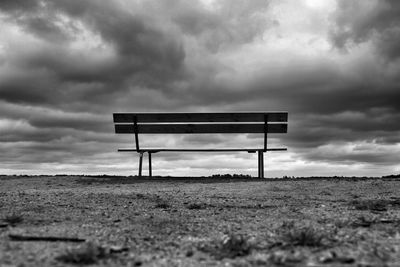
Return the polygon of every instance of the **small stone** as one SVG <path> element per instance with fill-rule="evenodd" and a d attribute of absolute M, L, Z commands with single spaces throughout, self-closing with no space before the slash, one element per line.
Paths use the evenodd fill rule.
<path fill-rule="evenodd" d="M 194 254 L 195 253 L 191 250 L 188 250 L 185 255 L 187 257 L 192 257 Z"/>

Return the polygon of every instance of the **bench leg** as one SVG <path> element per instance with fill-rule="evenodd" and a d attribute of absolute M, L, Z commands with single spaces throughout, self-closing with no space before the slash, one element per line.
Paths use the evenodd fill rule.
<path fill-rule="evenodd" d="M 258 177 L 260 178 L 264 178 L 264 157 L 263 153 L 265 152 L 261 151 L 258 151 Z"/>
<path fill-rule="evenodd" d="M 139 177 L 143 176 L 142 175 L 142 167 L 143 157 L 143 153 L 140 153 L 139 162 Z"/>
<path fill-rule="evenodd" d="M 261 178 L 265 178 L 264 173 L 264 152 L 261 152 Z"/>
<path fill-rule="evenodd" d="M 149 177 L 152 177 L 152 165 L 151 156 L 151 152 L 148 152 L 149 164 Z"/>

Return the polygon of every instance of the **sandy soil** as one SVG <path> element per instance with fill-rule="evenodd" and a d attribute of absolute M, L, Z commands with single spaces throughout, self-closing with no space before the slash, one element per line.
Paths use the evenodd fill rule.
<path fill-rule="evenodd" d="M 287 180 L 281 181 L 261 180 L 155 179 L 63 176 L 51 177 L 25 177 L 1 176 L 0 181 L 0 266 L 69 266 L 89 264 L 93 266 L 400 266 L 400 179 L 333 179 Z M 84 243 L 61 241 L 19 241 L 15 237 L 63 237 L 85 239 Z"/>

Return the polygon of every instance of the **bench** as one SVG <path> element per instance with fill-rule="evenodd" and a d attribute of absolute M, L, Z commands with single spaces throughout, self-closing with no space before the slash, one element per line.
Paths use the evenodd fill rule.
<path fill-rule="evenodd" d="M 113 118 L 115 125 L 115 134 L 133 134 L 135 138 L 135 147 L 118 149 L 119 152 L 136 152 L 140 154 L 139 159 L 139 176 L 142 176 L 142 170 L 143 154 L 148 152 L 149 166 L 149 176 L 152 177 L 152 167 L 151 158 L 152 154 L 162 152 L 243 152 L 254 153 L 258 152 L 258 177 L 264 178 L 264 153 L 268 151 L 284 151 L 288 148 L 268 148 L 268 134 L 287 133 L 288 112 L 237 112 L 235 113 L 114 113 Z M 202 149 L 154 148 L 141 148 L 139 145 L 139 134 L 245 134 L 264 134 L 264 143 L 262 148 L 237 148 L 215 149 Z"/>

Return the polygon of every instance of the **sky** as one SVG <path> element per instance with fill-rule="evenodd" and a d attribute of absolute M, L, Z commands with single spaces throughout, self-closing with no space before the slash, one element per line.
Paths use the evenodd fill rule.
<path fill-rule="evenodd" d="M 400 173 L 400 0 L 210 0 L 196 1 L 174 0 L 81 0 L 0 0 L 0 174 L 91 174 L 136 175 L 139 156 L 135 153 L 118 153 L 117 148 L 134 147 L 132 135 L 115 135 L 112 117 L 112 112 L 200 112 L 289 111 L 288 134 L 271 135 L 271 146 L 288 148 L 288 152 L 268 152 L 265 157 L 265 176 L 270 177 L 295 176 L 377 176 Z M 231 173 L 257 175 L 257 155 L 245 153 L 159 153 L 153 155 L 153 175 L 192 176 Z M 263 147 L 262 135 L 154 135 L 140 137 L 141 147 L 178 147 Z M 144 175 L 147 171 L 147 158 L 145 158 Z"/>

